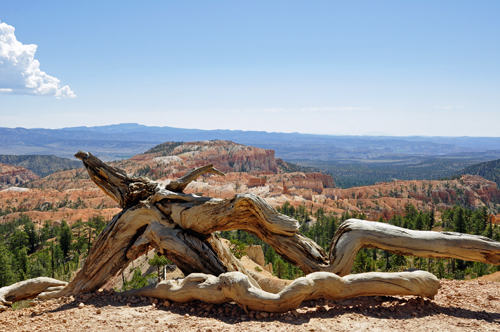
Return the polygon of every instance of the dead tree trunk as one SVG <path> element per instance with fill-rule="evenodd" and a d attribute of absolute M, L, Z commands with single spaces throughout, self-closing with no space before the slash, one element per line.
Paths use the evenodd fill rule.
<path fill-rule="evenodd" d="M 105 164 L 91 154 L 79 151 L 75 156 L 82 160 L 92 180 L 122 207 L 123 211 L 115 216 L 96 241 L 83 267 L 69 284 L 60 291 L 42 294 L 40 298 L 47 298 L 91 292 L 104 285 L 108 279 L 123 269 L 150 245 L 174 262 L 188 277 L 181 281 L 164 281 L 157 285 L 125 293 L 169 298 L 178 301 L 197 299 L 213 302 L 233 300 L 243 306 L 256 310 L 281 311 L 296 307 L 303 300 L 318 297 L 337 299 L 368 295 L 414 295 L 432 298 L 437 292 L 440 284 L 431 273 L 420 271 L 416 273 L 369 273 L 349 276 L 355 256 L 361 248 L 378 248 L 394 253 L 424 257 L 457 258 L 495 264 L 500 264 L 500 244 L 483 237 L 462 234 L 412 231 L 382 223 L 352 219 L 342 223 L 332 241 L 329 255 L 313 241 L 300 234 L 297 221 L 279 213 L 260 197 L 248 194 L 240 194 L 225 200 L 198 196 L 182 192 L 190 182 L 205 172 L 224 175 L 210 165 L 196 169 L 164 187 L 146 178 L 129 176 L 124 171 Z M 301 268 L 308 276 L 298 279 L 277 294 L 261 291 L 259 284 L 223 244 L 215 231 L 243 229 L 257 236 L 272 246 L 283 258 Z"/>

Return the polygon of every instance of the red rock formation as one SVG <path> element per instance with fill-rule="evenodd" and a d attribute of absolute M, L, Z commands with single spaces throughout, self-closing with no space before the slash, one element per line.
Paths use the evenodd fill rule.
<path fill-rule="evenodd" d="M 282 187 L 283 185 L 283 189 L 282 193 L 285 194 L 290 194 L 290 192 L 288 188 L 285 183 L 285 181 L 283 181 Z"/>
<path fill-rule="evenodd" d="M 341 190 L 337 188 L 324 188 L 321 194 L 327 196 L 331 197 L 335 199 L 341 198 Z"/>
<path fill-rule="evenodd" d="M 274 150 L 268 150 L 246 146 L 228 141 L 204 141 L 200 142 L 188 142 L 176 147 L 170 154 L 178 156 L 189 163 L 190 167 L 197 167 L 212 163 L 217 168 L 224 172 L 239 172 L 260 171 L 276 173 L 278 169 L 274 155 Z"/>
<path fill-rule="evenodd" d="M 335 188 L 335 183 L 333 178 L 329 175 L 321 173 L 306 173 L 306 178 L 309 180 L 313 180 L 320 181 L 322 184 L 323 188 Z M 315 188 L 310 188 L 313 189 Z"/>
<path fill-rule="evenodd" d="M 266 185 L 266 180 L 265 178 L 261 178 L 254 177 L 250 178 L 247 186 L 249 187 L 247 188 L 251 188 L 255 187 L 262 186 Z"/>
<path fill-rule="evenodd" d="M 335 184 L 333 178 L 329 175 L 324 174 L 320 173 L 291 173 L 296 175 L 284 183 L 288 188 L 305 189 L 312 189 L 318 193 L 322 192 L 324 188 L 334 188 Z"/>
<path fill-rule="evenodd" d="M 29 181 L 39 179 L 39 177 L 31 171 L 20 166 L 16 166 L 5 164 L 0 163 L 0 188 L 4 187 L 21 185 Z"/>

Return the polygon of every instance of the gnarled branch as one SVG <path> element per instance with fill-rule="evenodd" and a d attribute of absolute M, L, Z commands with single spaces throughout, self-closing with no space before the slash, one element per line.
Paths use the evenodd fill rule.
<path fill-rule="evenodd" d="M 370 273 L 339 277 L 350 273 L 357 252 L 362 248 L 378 248 L 396 253 L 423 257 L 458 258 L 496 264 L 500 263 L 500 244 L 482 237 L 459 234 L 413 231 L 382 223 L 352 219 L 341 224 L 332 242 L 329 257 L 316 243 L 300 234 L 297 221 L 279 213 L 263 199 L 251 194 L 240 194 L 231 199 L 223 200 L 181 193 L 188 183 L 204 172 L 218 172 L 209 165 L 193 171 L 165 188 L 146 178 L 129 177 L 121 170 L 108 166 L 90 154 L 79 152 L 78 157 L 83 160 L 92 180 L 125 208 L 107 226 L 94 245 L 84 266 L 69 285 L 59 292 L 46 293 L 40 297 L 49 297 L 89 292 L 97 289 L 150 245 L 174 261 L 186 275 L 195 272 L 182 281 L 171 281 L 125 293 L 168 298 L 177 301 L 196 299 L 212 302 L 223 302 L 231 299 L 246 307 L 269 311 L 285 311 L 298 305 L 301 301 L 322 296 L 335 300 L 366 295 L 412 295 L 434 297 L 440 284 L 436 278 L 427 272 L 409 273 Z M 218 231 L 241 229 L 257 236 L 271 245 L 282 257 L 300 267 L 308 275 L 293 282 L 276 295 L 259 290 L 259 284 L 213 233 Z"/>
<path fill-rule="evenodd" d="M 332 273 L 324 272 L 317 272 L 295 280 L 277 294 L 269 293 L 252 286 L 247 276 L 238 272 L 229 272 L 216 276 L 197 273 L 189 275 L 186 279 L 163 281 L 156 285 L 149 286 L 139 289 L 122 292 L 121 296 L 139 296 L 156 297 L 181 302 L 199 300 L 210 303 L 220 303 L 234 301 L 245 309 L 272 312 L 284 312 L 297 308 L 303 301 L 321 298 L 337 301 L 362 296 L 370 296 L 411 295 L 432 298 L 437 294 L 439 287 L 439 281 L 433 274 L 423 271 L 414 272 L 382 273 L 373 272 L 340 277 Z"/>
<path fill-rule="evenodd" d="M 41 293 L 47 291 L 55 291 L 60 289 L 69 283 L 46 277 L 39 277 L 16 283 L 6 287 L 0 288 L 0 312 L 8 309 L 12 304 L 12 303 L 29 299 L 36 298 Z"/>
<path fill-rule="evenodd" d="M 222 172 L 213 167 L 213 164 L 209 164 L 202 167 L 196 168 L 190 171 L 189 171 L 180 178 L 172 181 L 167 185 L 165 187 L 167 190 L 180 193 L 193 181 L 197 179 L 200 176 L 205 173 L 210 173 L 222 176 L 225 176 Z"/>
<path fill-rule="evenodd" d="M 500 243 L 485 237 L 459 233 L 446 232 L 418 231 L 403 228 L 384 223 L 355 219 L 349 219 L 340 225 L 331 243 L 330 252 L 330 266 L 324 270 L 343 276 L 351 273 L 352 266 L 357 252 L 362 248 L 376 248 L 388 251 L 396 254 L 421 257 L 448 259 L 452 258 L 498 265 L 500 261 Z"/>

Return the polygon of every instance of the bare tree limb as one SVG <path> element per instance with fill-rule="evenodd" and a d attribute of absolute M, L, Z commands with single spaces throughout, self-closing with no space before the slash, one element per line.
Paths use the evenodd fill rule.
<path fill-rule="evenodd" d="M 9 286 L 0 288 L 0 312 L 8 309 L 12 304 L 12 303 L 37 297 L 42 292 L 53 290 L 58 287 L 67 285 L 67 282 L 45 277 L 38 277 L 13 284 Z"/>
<path fill-rule="evenodd" d="M 222 172 L 213 167 L 213 164 L 208 164 L 208 165 L 194 169 L 189 171 L 180 178 L 172 181 L 167 185 L 165 187 L 167 190 L 180 193 L 189 185 L 189 183 L 195 180 L 200 176 L 205 173 L 210 173 L 222 176 L 225 176 Z"/>
<path fill-rule="evenodd" d="M 355 219 L 349 219 L 340 225 L 331 243 L 330 252 L 330 266 L 323 270 L 335 273 L 342 276 L 351 273 L 352 266 L 357 252 L 362 248 L 376 248 L 388 251 L 396 254 L 421 257 L 447 259 L 452 258 L 498 265 L 500 261 L 500 243 L 485 237 L 459 233 L 446 232 L 418 231 L 403 228 L 384 223 Z"/>
<path fill-rule="evenodd" d="M 234 301 L 243 308 L 250 310 L 273 312 L 285 312 L 299 307 L 303 301 L 321 298 L 337 301 L 362 296 L 370 296 L 411 295 L 432 298 L 437 294 L 439 287 L 439 281 L 433 274 L 423 271 L 387 273 L 373 272 L 340 277 L 332 273 L 324 272 L 317 272 L 295 280 L 277 294 L 269 293 L 252 286 L 246 275 L 238 272 L 229 272 L 217 276 L 195 273 L 181 280 L 172 280 L 160 282 L 159 284 L 120 293 L 121 296 L 136 296 L 155 297 L 172 300 L 178 302 L 186 302 L 194 300 L 199 300 L 210 303 L 220 303 Z"/>

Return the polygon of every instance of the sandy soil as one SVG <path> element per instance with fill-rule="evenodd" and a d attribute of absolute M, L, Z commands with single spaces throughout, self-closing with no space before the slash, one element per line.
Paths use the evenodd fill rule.
<path fill-rule="evenodd" d="M 31 307 L 23 309 L 0 312 L 0 331 L 165 331 L 321 331 L 416 331 L 424 329 L 428 331 L 500 331 L 500 290 L 498 282 L 477 280 L 470 281 L 441 280 L 442 286 L 439 293 L 433 301 L 410 297 L 365 297 L 337 302 L 332 302 L 323 300 L 307 301 L 297 310 L 283 314 L 251 312 L 247 313 L 233 303 L 214 305 L 199 302 L 181 303 L 166 302 L 148 298 L 120 298 L 116 295 L 99 293 L 38 303 Z"/>

